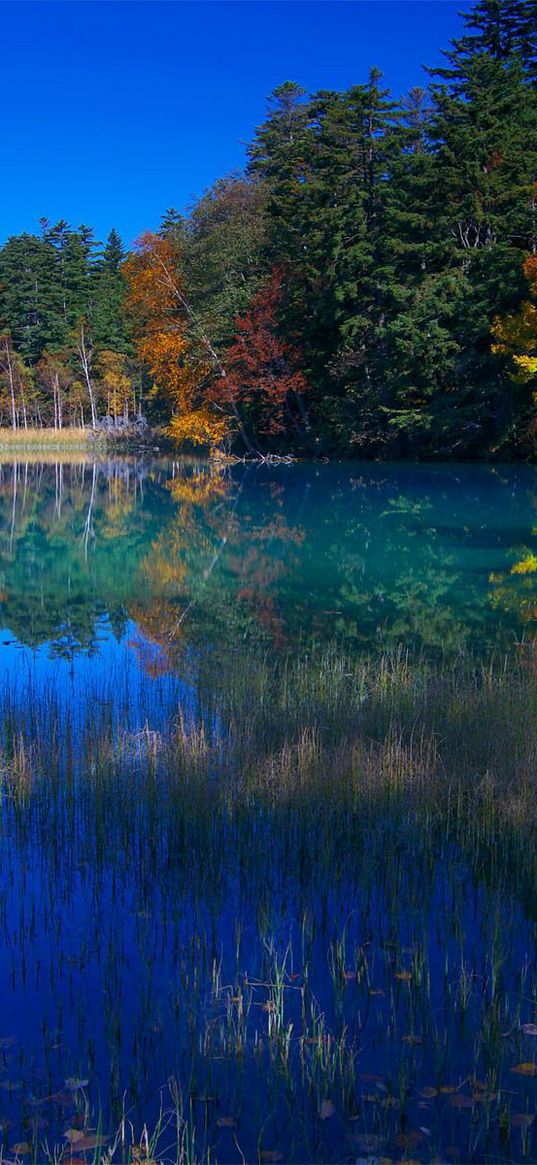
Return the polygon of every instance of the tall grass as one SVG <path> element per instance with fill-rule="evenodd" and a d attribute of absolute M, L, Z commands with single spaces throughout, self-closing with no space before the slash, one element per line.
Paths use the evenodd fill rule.
<path fill-rule="evenodd" d="M 61 451 L 66 449 L 73 450 L 82 449 L 86 450 L 94 444 L 96 439 L 95 434 L 91 429 L 70 427 L 60 429 L 48 428 L 41 428 L 15 429 L 0 426 L 0 452 L 11 453 L 15 451 L 30 451 L 41 448 L 48 451 L 55 450 Z"/>
<path fill-rule="evenodd" d="M 120 1161 L 421 1160 L 535 1160 L 535 1058 L 532 1041 L 537 988 L 534 924 L 537 703 L 533 655 L 528 647 L 515 658 L 431 663 L 400 652 L 356 662 L 331 651 L 285 660 L 209 654 L 187 660 L 194 700 L 185 701 L 185 688 L 148 680 L 134 710 L 117 680 L 71 709 L 54 691 L 0 692 L 1 758 L 0 842 L 6 877 L 0 887 L 0 924 L 10 939 L 11 997 L 29 999 L 43 1016 L 39 1038 L 30 1039 L 20 1018 L 16 1045 L 5 1047 L 6 1154 L 16 1142 L 29 1145 L 25 1159 Z"/>

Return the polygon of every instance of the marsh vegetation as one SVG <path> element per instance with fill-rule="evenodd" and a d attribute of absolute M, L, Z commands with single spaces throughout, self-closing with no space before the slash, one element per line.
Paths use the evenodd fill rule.
<path fill-rule="evenodd" d="M 0 1046 L 2 1159 L 21 1162 L 482 1161 L 534 1160 L 537 1083 L 535 769 L 537 750 L 536 658 L 533 643 L 534 472 L 528 469 L 287 467 L 221 470 L 197 462 L 143 464 L 117 460 L 95 464 L 3 464 L 0 485 L 0 564 L 2 592 L 0 972 L 4 1004 Z M 470 526 L 458 521 L 464 503 Z"/>

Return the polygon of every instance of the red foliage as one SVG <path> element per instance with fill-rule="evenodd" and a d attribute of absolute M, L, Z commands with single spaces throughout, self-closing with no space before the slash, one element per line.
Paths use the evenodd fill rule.
<path fill-rule="evenodd" d="M 286 412 L 291 394 L 302 395 L 308 388 L 297 348 L 281 335 L 278 317 L 285 287 L 282 269 L 275 269 L 266 285 L 258 292 L 246 314 L 236 320 L 236 338 L 226 357 L 227 376 L 214 386 L 220 403 L 233 401 L 238 405 L 254 406 L 258 430 L 266 434 L 278 434 L 286 427 Z"/>

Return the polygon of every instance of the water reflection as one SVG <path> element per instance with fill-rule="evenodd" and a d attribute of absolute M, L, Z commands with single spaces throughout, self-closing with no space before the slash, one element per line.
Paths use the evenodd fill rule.
<path fill-rule="evenodd" d="M 81 460 L 51 463 L 14 461 L 0 465 L 0 593 L 4 643 L 46 649 L 47 658 L 71 662 L 80 654 L 97 658 L 111 638 L 152 674 L 175 668 L 185 649 L 208 644 L 230 648 L 262 641 L 276 650 L 336 638 L 344 645 L 361 649 L 396 641 L 443 651 L 504 645 L 532 632 L 537 614 L 536 476 L 529 467 L 326 466 L 224 467 L 192 461 L 144 464 L 126 458 L 92 463 Z"/>
<path fill-rule="evenodd" d="M 130 1121 L 136 1132 L 158 1123 L 161 1091 L 172 1077 L 181 1093 L 189 1155 L 164 1154 L 167 1160 L 296 1161 L 535 1159 L 536 999 L 535 858 L 525 782 L 534 755 L 526 726 L 535 722 L 534 683 L 506 679 L 503 694 L 473 676 L 459 687 L 451 653 L 507 646 L 532 635 L 537 604 L 536 474 L 528 467 L 328 466 L 228 467 L 199 462 L 78 461 L 4 463 L 0 468 L 1 711 L 0 886 L 0 984 L 8 1018 L 0 1032 L 1 1152 L 30 1143 L 36 1160 L 96 1160 L 96 1130 L 111 1138 Z M 420 660 L 413 678 L 403 655 L 353 671 L 352 656 L 400 643 L 450 657 L 446 672 Z M 113 1160 L 152 1160 L 157 1155 L 131 1150 L 116 1142 Z M 492 791 L 495 775 L 508 812 L 499 816 Z M 453 793 L 449 763 L 458 764 L 463 785 Z M 495 756 L 491 726 L 505 738 Z"/>

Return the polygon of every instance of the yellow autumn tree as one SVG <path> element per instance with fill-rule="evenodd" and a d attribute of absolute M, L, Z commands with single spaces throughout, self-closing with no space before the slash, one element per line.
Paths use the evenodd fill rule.
<path fill-rule="evenodd" d="M 496 354 L 510 357 L 513 377 L 518 383 L 528 383 L 537 378 L 537 255 L 532 255 L 524 262 L 524 272 L 529 288 L 529 298 L 523 302 L 517 312 L 502 319 L 498 317 L 494 320 L 492 331 L 494 342 L 492 349 Z M 537 404 L 537 388 L 534 397 L 534 403 Z"/>
<path fill-rule="evenodd" d="M 95 362 L 95 366 L 102 398 L 106 400 L 106 412 L 115 419 L 122 415 L 127 421 L 133 396 L 132 382 L 127 371 L 127 357 L 122 353 L 113 350 L 103 349 L 99 353 Z"/>
<path fill-rule="evenodd" d="M 213 370 L 206 356 L 200 355 L 200 346 L 193 334 L 191 311 L 182 284 L 178 252 L 172 241 L 147 231 L 138 240 L 123 267 L 129 289 L 127 306 L 133 320 L 135 341 L 139 358 L 146 367 L 153 382 L 154 390 L 164 395 L 171 407 L 170 435 L 178 442 L 189 441 L 195 444 L 219 446 L 227 434 L 227 421 L 205 397 L 204 388 Z"/>

